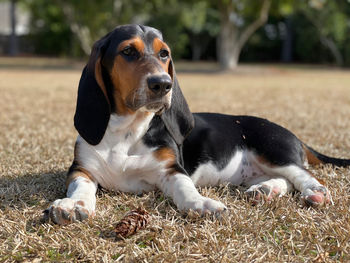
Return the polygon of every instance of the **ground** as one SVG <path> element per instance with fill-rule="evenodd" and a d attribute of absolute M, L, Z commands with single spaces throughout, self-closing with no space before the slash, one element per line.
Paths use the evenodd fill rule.
<path fill-rule="evenodd" d="M 230 213 L 220 219 L 202 218 L 180 214 L 172 202 L 157 191 L 140 196 L 116 192 L 98 191 L 97 210 L 94 218 L 85 222 L 62 226 L 41 222 L 42 212 L 51 202 L 65 195 L 65 174 L 72 161 L 74 144 L 77 134 L 73 126 L 73 118 L 77 87 L 81 71 L 81 64 L 73 62 L 38 59 L 2 59 L 0 65 L 0 262 L 22 261 L 35 262 L 43 261 L 154 262 L 313 262 L 350 261 L 350 169 L 327 166 L 313 168 L 314 173 L 324 180 L 332 193 L 332 204 L 320 209 L 305 208 L 300 205 L 300 197 L 297 192 L 264 204 L 253 206 L 244 199 L 243 188 L 227 185 L 199 189 L 202 194 L 224 202 Z M 266 65 L 243 65 L 234 73 L 216 73 L 214 64 L 192 64 L 176 63 L 179 81 L 192 111 L 205 111 L 255 115 L 270 119 L 293 131 L 301 140 L 323 153 L 338 157 L 350 158 L 350 71 L 322 67 Z M 114 226 L 128 210 L 141 206 L 153 216 L 148 228 L 125 240 L 115 240 L 113 233 Z"/>

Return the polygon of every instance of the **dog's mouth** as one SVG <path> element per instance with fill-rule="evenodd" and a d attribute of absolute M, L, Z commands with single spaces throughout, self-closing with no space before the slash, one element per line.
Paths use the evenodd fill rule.
<path fill-rule="evenodd" d="M 139 91 L 135 92 L 126 98 L 126 106 L 130 109 L 134 111 L 140 110 L 152 112 L 156 114 L 160 114 L 162 113 L 169 108 L 171 103 L 172 93 L 171 91 L 165 95 L 161 96 L 156 96 L 152 93 L 151 92 L 147 93 L 143 91 L 143 88 Z"/>
<path fill-rule="evenodd" d="M 147 111 L 155 112 L 155 114 L 159 115 L 163 113 L 164 111 L 168 109 L 170 105 L 169 104 L 168 102 L 160 101 L 158 102 L 154 102 L 148 103 L 145 107 Z"/>
<path fill-rule="evenodd" d="M 152 112 L 158 115 L 159 115 L 169 108 L 170 107 L 170 103 L 164 100 L 156 100 L 158 101 L 144 102 L 140 102 L 132 104 L 127 104 L 128 107 L 134 111 L 136 111 L 140 110 L 145 111 Z"/>

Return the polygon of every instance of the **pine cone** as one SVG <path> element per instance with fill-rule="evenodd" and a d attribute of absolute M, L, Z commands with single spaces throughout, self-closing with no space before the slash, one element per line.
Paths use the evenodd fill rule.
<path fill-rule="evenodd" d="M 117 224 L 115 228 L 115 230 L 117 237 L 121 237 L 125 238 L 130 236 L 134 234 L 141 229 L 145 228 L 151 217 L 147 211 L 141 208 L 137 208 L 136 210 L 133 210 L 127 213 Z"/>

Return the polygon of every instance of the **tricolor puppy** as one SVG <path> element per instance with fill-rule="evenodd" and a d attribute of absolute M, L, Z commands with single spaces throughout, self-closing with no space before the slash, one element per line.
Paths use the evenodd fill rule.
<path fill-rule="evenodd" d="M 212 186 L 227 182 L 237 185 L 243 185 L 248 188 L 246 192 L 253 202 L 282 195 L 295 189 L 299 191 L 305 204 L 313 206 L 320 206 L 330 201 L 330 195 L 326 187 L 302 165 L 308 162 L 312 164 L 327 163 L 343 166 L 350 165 L 350 160 L 330 158 L 315 151 L 302 142 L 289 131 L 264 119 L 248 116 L 233 116 L 209 113 L 191 113 L 180 89 L 176 76 L 170 50 L 163 40 L 161 32 L 151 27 L 136 25 L 124 25 L 117 28 L 95 43 L 88 63 L 84 69 L 80 81 L 74 122 L 79 135 L 76 142 L 74 161 L 68 172 L 67 185 L 67 197 L 55 201 L 48 210 L 49 217 L 58 224 L 65 224 L 94 215 L 96 199 L 95 195 L 98 185 L 110 190 L 141 193 L 159 189 L 174 202 L 180 211 L 196 210 L 201 214 L 212 213 L 220 213 L 226 210 L 226 206 L 221 202 L 201 196 L 195 186 Z"/>

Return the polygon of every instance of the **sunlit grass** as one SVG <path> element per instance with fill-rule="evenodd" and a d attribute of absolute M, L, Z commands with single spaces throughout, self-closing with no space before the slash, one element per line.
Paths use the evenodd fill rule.
<path fill-rule="evenodd" d="M 303 208 L 299 203 L 299 194 L 291 194 L 276 200 L 271 203 L 253 207 L 245 201 L 240 188 L 223 185 L 219 187 L 199 189 L 203 195 L 222 200 L 228 206 L 230 214 L 220 220 L 186 217 L 178 213 L 173 203 L 159 192 L 153 192 L 141 196 L 103 191 L 98 192 L 96 217 L 91 220 L 62 227 L 40 222 L 42 211 L 54 200 L 64 196 L 65 172 L 72 162 L 74 142 L 77 134 L 73 127 L 73 117 L 80 69 L 63 70 L 59 69 L 18 67 L 13 63 L 10 69 L 0 65 L 0 261 L 32 261 L 39 259 L 46 261 L 102 261 L 109 262 L 113 260 L 159 262 L 191 261 L 210 262 L 301 262 L 315 260 L 350 261 L 350 168 L 317 167 L 312 171 L 326 182 L 332 193 L 334 205 L 318 210 Z M 257 115 L 279 123 L 291 130 L 302 140 L 316 149 L 330 155 L 350 158 L 350 71 L 320 68 L 244 65 L 235 73 L 216 73 L 215 64 L 203 65 L 178 63 L 178 78 L 192 111 L 205 111 Z M 149 228 L 128 239 L 116 242 L 113 236 L 113 226 L 127 211 L 142 205 L 153 216 Z"/>

